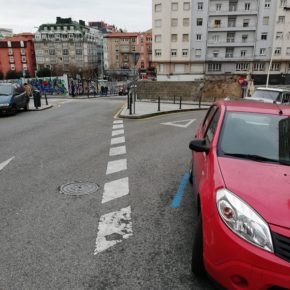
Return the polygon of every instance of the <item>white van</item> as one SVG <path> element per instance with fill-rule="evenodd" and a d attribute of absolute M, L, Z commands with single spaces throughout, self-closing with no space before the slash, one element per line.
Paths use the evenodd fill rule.
<path fill-rule="evenodd" d="M 272 88 L 260 87 L 255 90 L 255 91 L 253 95 L 245 98 L 245 99 L 252 100 L 267 102 L 271 103 L 284 104 L 290 104 L 290 90 L 278 88 Z"/>

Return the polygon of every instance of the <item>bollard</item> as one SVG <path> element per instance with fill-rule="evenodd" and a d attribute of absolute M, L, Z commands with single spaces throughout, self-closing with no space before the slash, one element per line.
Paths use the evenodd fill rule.
<path fill-rule="evenodd" d="M 47 94 L 45 92 L 45 97 L 46 105 L 48 105 Z"/>
<path fill-rule="evenodd" d="M 160 110 L 160 97 L 158 97 L 158 113 Z"/>
<path fill-rule="evenodd" d="M 201 103 L 202 95 L 200 95 L 199 100 L 199 108 L 201 108 Z"/>
<path fill-rule="evenodd" d="M 130 96 L 129 98 L 130 94 L 130 91 L 127 95 L 127 109 L 131 108 L 130 107 Z"/>
<path fill-rule="evenodd" d="M 130 94 L 129 101 L 129 114 L 132 115 L 132 94 Z"/>
<path fill-rule="evenodd" d="M 179 107 L 180 111 L 182 107 L 182 97 L 180 97 L 180 102 Z"/>

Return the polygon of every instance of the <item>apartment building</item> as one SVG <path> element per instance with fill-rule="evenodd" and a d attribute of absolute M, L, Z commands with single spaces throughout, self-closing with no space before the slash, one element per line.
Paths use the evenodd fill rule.
<path fill-rule="evenodd" d="M 290 12 L 287 5 L 289 0 L 178 0 L 153 0 L 153 61 L 158 64 L 158 80 L 194 80 L 205 76 L 251 74 L 254 79 L 261 83 L 265 82 L 269 67 L 271 62 L 270 74 L 273 82 L 283 82 L 287 77 L 289 71 L 290 55 Z"/>
<path fill-rule="evenodd" d="M 116 32 L 108 34 L 104 36 L 104 64 L 106 75 L 110 76 L 113 78 L 123 79 L 134 78 L 138 76 L 141 71 L 145 71 L 149 68 L 153 66 L 152 61 L 152 34 L 150 30 L 146 32 L 142 33 Z"/>
<path fill-rule="evenodd" d="M 34 46 L 33 43 L 33 34 L 29 33 L 20 33 L 22 34 L 17 34 L 12 37 L 8 37 L 6 38 L 0 39 L 0 72 L 4 74 L 4 79 L 8 71 L 13 71 L 21 73 L 23 77 L 28 76 L 34 76 L 36 67 Z"/>
<path fill-rule="evenodd" d="M 102 42 L 102 37 L 99 31 L 96 29 L 86 26 L 85 22 L 81 20 L 78 22 L 74 21 L 70 18 L 65 18 L 57 17 L 55 24 L 42 24 L 36 33 L 34 39 L 36 58 L 37 68 L 49 67 L 53 70 L 61 70 L 64 72 L 68 73 L 73 70 L 77 70 L 81 75 L 83 71 L 96 70 L 99 64 L 98 59 L 98 49 L 100 49 L 100 42 Z"/>

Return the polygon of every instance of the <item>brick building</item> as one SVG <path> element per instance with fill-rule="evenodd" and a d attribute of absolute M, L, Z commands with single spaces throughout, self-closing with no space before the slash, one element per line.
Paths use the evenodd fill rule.
<path fill-rule="evenodd" d="M 4 75 L 4 79 L 8 71 L 12 71 L 21 72 L 23 76 L 27 76 L 34 77 L 36 68 L 35 54 L 33 40 L 33 33 L 21 33 L 8 38 L 0 39 L 0 70 Z"/>

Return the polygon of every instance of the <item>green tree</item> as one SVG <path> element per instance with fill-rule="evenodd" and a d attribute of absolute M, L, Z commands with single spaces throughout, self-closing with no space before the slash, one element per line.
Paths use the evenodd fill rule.
<path fill-rule="evenodd" d="M 51 72 L 50 68 L 44 67 L 45 68 L 40 68 L 37 72 L 37 77 L 49 77 L 51 76 Z"/>
<path fill-rule="evenodd" d="M 22 77 L 22 72 L 17 72 L 13 70 L 9 70 L 11 71 L 8 71 L 6 75 L 6 79 L 10 80 L 13 79 L 18 79 Z"/>

